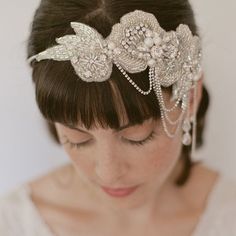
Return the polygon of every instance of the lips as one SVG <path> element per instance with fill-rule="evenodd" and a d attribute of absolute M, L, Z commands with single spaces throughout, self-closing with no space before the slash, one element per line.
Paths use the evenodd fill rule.
<path fill-rule="evenodd" d="M 102 189 L 108 194 L 115 197 L 122 197 L 127 196 L 134 192 L 138 187 L 139 186 L 135 186 L 127 188 L 110 188 L 102 186 Z"/>

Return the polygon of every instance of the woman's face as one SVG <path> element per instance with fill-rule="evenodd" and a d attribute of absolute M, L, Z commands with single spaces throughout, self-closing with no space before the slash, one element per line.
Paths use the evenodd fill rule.
<path fill-rule="evenodd" d="M 181 151 L 181 132 L 173 139 L 168 138 L 164 131 L 160 120 L 147 119 L 142 124 L 124 127 L 118 130 L 107 129 L 99 128 L 88 130 L 83 127 L 70 128 L 56 122 L 56 128 L 61 142 L 76 170 L 82 179 L 93 188 L 98 189 L 94 192 L 101 192 L 101 186 L 105 186 L 111 188 L 122 188 L 140 185 L 138 189 L 132 194 L 140 203 L 140 198 L 145 199 L 154 195 L 159 189 L 162 184 L 170 174 L 174 167 L 177 161 Z"/>

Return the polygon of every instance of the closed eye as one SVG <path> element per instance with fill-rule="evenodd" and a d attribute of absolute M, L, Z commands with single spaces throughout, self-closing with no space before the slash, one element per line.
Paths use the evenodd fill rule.
<path fill-rule="evenodd" d="M 155 131 L 152 131 L 150 135 L 148 137 L 143 140 L 137 141 L 126 139 L 124 140 L 127 142 L 133 145 L 143 145 L 147 143 L 149 141 L 153 139 L 156 135 Z"/>
<path fill-rule="evenodd" d="M 128 139 L 123 138 L 124 141 L 132 145 L 138 145 L 138 146 L 146 144 L 147 142 L 152 140 L 156 135 L 155 131 L 152 131 L 150 135 L 146 138 L 144 140 L 136 141 Z M 92 141 L 92 139 L 85 141 L 81 143 L 74 143 L 70 141 L 67 138 L 66 141 L 62 144 L 64 145 L 68 144 L 70 147 L 71 148 L 78 148 L 76 149 L 89 145 Z"/>

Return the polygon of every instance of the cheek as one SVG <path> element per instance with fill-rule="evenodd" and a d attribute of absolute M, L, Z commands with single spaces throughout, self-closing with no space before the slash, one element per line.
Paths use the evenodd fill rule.
<path fill-rule="evenodd" d="M 64 147 L 65 150 L 70 160 L 81 176 L 81 177 L 90 176 L 94 175 L 94 159 L 93 161 L 94 156 L 93 152 L 91 150 L 89 151 L 79 151 L 75 148 L 71 149 L 68 147 Z"/>
<path fill-rule="evenodd" d="M 80 179 L 85 183 L 90 179 L 93 181 L 94 171 L 93 162 L 89 156 L 90 155 L 86 155 L 79 153 L 76 149 L 74 150 L 68 150 L 67 153 L 71 162 L 75 169 Z"/>
<path fill-rule="evenodd" d="M 142 163 L 143 168 L 145 167 L 146 171 L 148 168 L 148 173 L 151 175 L 164 175 L 169 173 L 170 171 L 175 165 L 180 155 L 182 145 L 180 139 L 177 137 L 173 139 L 169 139 L 168 137 L 164 137 L 161 142 L 159 142 L 153 143 L 153 146 L 147 154 L 146 152 L 146 162 Z"/>

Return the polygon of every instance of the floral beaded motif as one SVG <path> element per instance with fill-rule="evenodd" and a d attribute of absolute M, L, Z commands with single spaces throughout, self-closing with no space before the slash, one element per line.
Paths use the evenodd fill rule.
<path fill-rule="evenodd" d="M 197 36 L 192 36 L 191 32 L 187 26 L 182 24 L 174 31 L 167 32 L 161 28 L 154 15 L 138 10 L 123 16 L 117 24 L 113 25 L 110 35 L 105 39 L 94 29 L 82 23 L 72 21 L 71 26 L 77 35 L 68 35 L 55 39 L 59 45 L 50 48 L 43 52 L 36 55 L 36 60 L 51 59 L 62 61 L 70 60 L 76 72 L 81 79 L 88 82 L 97 81 L 97 82 L 109 79 L 114 61 L 118 62 L 128 73 L 137 73 L 143 71 L 148 67 L 155 67 L 161 81 L 161 85 L 166 87 L 171 85 L 177 81 L 181 75 L 179 71 L 185 72 L 186 63 L 190 64 L 189 62 L 195 61 L 197 63 L 191 65 L 191 71 L 187 72 L 196 75 L 200 67 L 200 44 Z"/>

